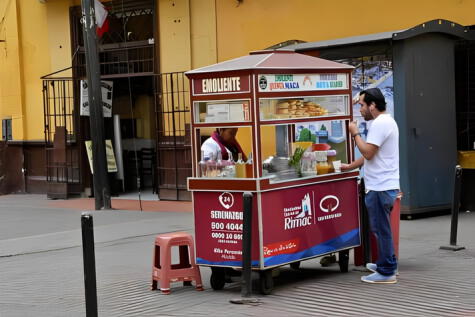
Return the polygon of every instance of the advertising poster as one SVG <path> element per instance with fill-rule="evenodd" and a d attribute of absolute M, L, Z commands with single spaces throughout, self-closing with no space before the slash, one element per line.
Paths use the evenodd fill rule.
<path fill-rule="evenodd" d="M 358 58 L 339 60 L 339 62 L 351 65 L 355 67 L 352 74 L 352 88 L 353 98 L 359 96 L 360 91 L 371 88 L 379 88 L 382 92 L 385 98 L 387 105 L 387 112 L 391 114 L 394 118 L 394 99 L 393 76 L 393 68 L 391 56 L 381 55 Z M 360 105 L 356 103 L 353 107 L 353 114 L 354 118 L 358 123 L 359 131 L 365 140 L 368 132 L 368 123 L 362 117 L 360 113 Z M 361 155 L 357 147 L 355 150 L 355 159 L 359 158 Z"/>
<path fill-rule="evenodd" d="M 106 153 L 107 167 L 109 173 L 116 172 L 118 171 L 115 158 L 114 151 L 111 140 L 105 140 Z M 92 141 L 88 140 L 89 141 L 85 141 L 86 150 L 91 171 L 92 175 L 94 173 L 93 166 L 93 156 L 92 145 Z"/>
<path fill-rule="evenodd" d="M 112 103 L 113 85 L 113 81 L 101 81 L 102 107 L 103 105 L 103 117 L 112 117 Z M 88 88 L 86 80 L 81 80 L 80 85 L 80 116 L 90 116 L 90 111 L 88 93 Z"/>
<path fill-rule="evenodd" d="M 360 245 L 358 199 L 356 179 L 348 179 L 322 184 L 318 184 L 273 191 L 262 194 L 263 241 L 264 257 L 264 267 L 273 266 L 320 255 Z"/>
<path fill-rule="evenodd" d="M 214 265 L 234 267 L 240 267 L 242 264 L 242 242 L 243 210 L 243 194 L 234 192 L 200 192 L 194 191 L 193 196 L 195 228 L 196 258 L 196 264 Z M 252 266 L 259 266 L 259 242 L 257 208 L 257 198 L 254 194 L 252 212 Z"/>

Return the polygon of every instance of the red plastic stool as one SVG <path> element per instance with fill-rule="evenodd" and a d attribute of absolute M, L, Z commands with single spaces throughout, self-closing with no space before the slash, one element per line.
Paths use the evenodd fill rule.
<path fill-rule="evenodd" d="M 152 276 L 152 283 L 151 290 L 157 290 L 157 281 L 160 281 L 160 290 L 165 294 L 170 294 L 170 282 L 184 281 L 183 285 L 190 285 L 191 281 L 195 281 L 197 290 L 203 290 L 201 277 L 199 268 L 195 262 L 193 237 L 189 234 L 185 232 L 177 232 L 157 235 L 155 241 Z M 171 248 L 178 245 L 180 262 L 177 264 L 171 264 Z"/>

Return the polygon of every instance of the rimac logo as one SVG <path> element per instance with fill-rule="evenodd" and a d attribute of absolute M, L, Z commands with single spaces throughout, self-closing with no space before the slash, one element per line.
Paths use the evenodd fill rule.
<path fill-rule="evenodd" d="M 227 209 L 229 209 L 233 206 L 234 202 L 234 198 L 232 194 L 228 192 L 223 192 L 219 197 L 219 201 L 222 206 Z"/>
<path fill-rule="evenodd" d="M 267 81 L 266 77 L 262 75 L 259 79 L 259 85 L 260 89 L 265 90 L 267 87 Z"/>
<path fill-rule="evenodd" d="M 287 230 L 301 227 L 310 225 L 312 222 L 312 218 L 313 210 L 310 195 L 310 193 L 306 193 L 301 200 L 300 205 L 295 206 L 287 208 L 284 208 L 284 229 Z"/>
<path fill-rule="evenodd" d="M 323 197 L 321 201 L 320 202 L 320 209 L 324 212 L 326 213 L 335 211 L 338 208 L 339 204 L 339 200 L 336 196 L 332 195 L 328 195 L 324 197 Z"/>

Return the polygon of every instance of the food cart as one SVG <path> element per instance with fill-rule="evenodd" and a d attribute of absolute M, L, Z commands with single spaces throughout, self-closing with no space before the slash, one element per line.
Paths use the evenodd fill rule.
<path fill-rule="evenodd" d="M 300 261 L 338 252 L 340 271 L 348 272 L 348 254 L 350 249 L 360 245 L 360 233 L 357 180 L 358 171 L 340 172 L 337 164 L 350 162 L 354 154 L 347 126 L 352 119 L 351 94 L 351 66 L 287 51 L 258 51 L 249 55 L 187 72 L 190 83 L 192 108 L 191 115 L 193 177 L 188 178 L 188 188 L 192 193 L 195 229 L 196 261 L 198 265 L 212 267 L 211 286 L 215 289 L 222 289 L 236 268 L 241 268 L 242 242 L 243 192 L 252 192 L 252 240 L 251 265 L 260 275 L 260 289 L 263 294 L 269 293 L 273 286 L 272 269 L 289 263 L 292 268 L 299 268 Z M 247 161 L 229 159 L 224 162 L 218 157 L 204 157 L 200 146 L 216 128 L 238 128 L 237 138 L 247 157 Z"/>

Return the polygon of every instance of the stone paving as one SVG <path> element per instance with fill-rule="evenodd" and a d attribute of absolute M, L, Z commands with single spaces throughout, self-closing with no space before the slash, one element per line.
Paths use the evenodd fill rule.
<path fill-rule="evenodd" d="M 228 283 L 222 291 L 213 291 L 209 285 L 210 269 L 205 267 L 201 268 L 205 291 L 200 292 L 191 287 L 184 287 L 179 283 L 172 284 L 171 295 L 163 295 L 158 291 L 150 291 L 152 255 L 154 236 L 159 233 L 182 230 L 192 232 L 193 226 L 192 214 L 188 212 L 144 212 L 115 210 L 94 212 L 99 316 L 346 316 L 475 316 L 475 213 L 460 213 L 458 242 L 468 249 L 458 252 L 439 250 L 439 246 L 447 244 L 449 239 L 450 219 L 448 215 L 401 222 L 400 263 L 398 285 L 368 285 L 360 282 L 361 269 L 350 266 L 350 273 L 339 273 L 338 265 L 322 268 L 317 259 L 303 262 L 300 271 L 293 270 L 287 266 L 281 267 L 279 276 L 275 277 L 275 289 L 271 295 L 252 294 L 262 302 L 258 305 L 232 305 L 228 300 L 240 297 L 240 282 Z M 41 195 L 10 195 L 0 197 L 0 316 L 85 316 L 84 283 L 80 229 L 80 210 L 63 207 L 54 207 Z"/>

